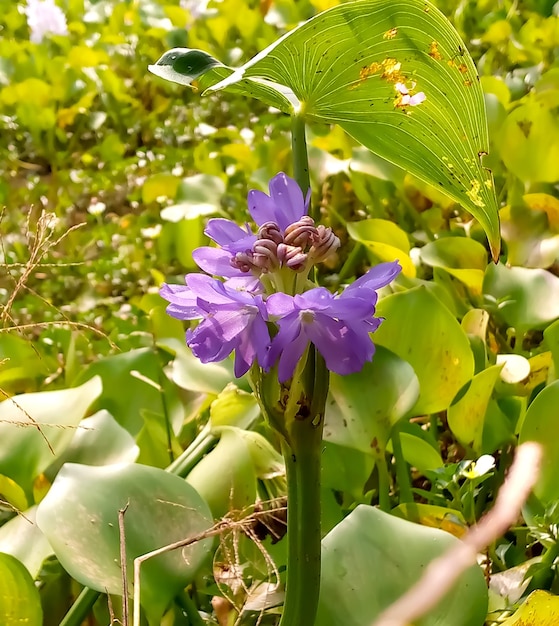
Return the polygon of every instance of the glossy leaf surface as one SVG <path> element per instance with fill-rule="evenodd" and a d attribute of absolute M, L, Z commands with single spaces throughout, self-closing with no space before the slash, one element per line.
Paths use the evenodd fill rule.
<path fill-rule="evenodd" d="M 287 113 L 302 113 L 312 119 L 337 123 L 367 148 L 438 188 L 463 206 L 477 218 L 487 233 L 494 258 L 499 254 L 498 210 L 491 175 L 482 165 L 482 157 L 489 149 L 484 99 L 475 67 L 460 38 L 445 17 L 431 4 L 422 0 L 365 0 L 341 4 L 318 15 L 289 32 L 238 69 L 228 68 L 200 50 L 175 49 L 168 52 L 149 70 L 163 78 L 187 85 L 197 78 L 201 87 L 213 91 L 226 88 L 255 97 Z"/>
<path fill-rule="evenodd" d="M 429 562 L 458 541 L 446 532 L 412 523 L 382 512 L 374 507 L 360 505 L 333 530 L 323 541 L 323 561 L 321 594 L 317 626 L 369 626 L 380 612 L 394 601 L 420 577 Z M 481 568 L 474 566 L 464 573 L 455 587 L 434 610 L 416 622 L 418 626 L 432 626 L 446 624 L 457 626 L 482 626 L 485 617 L 487 605 L 487 592 Z"/>
<path fill-rule="evenodd" d="M 211 526 L 211 516 L 207 505 L 193 488 L 180 478 L 162 470 L 146 466 L 121 464 L 101 467 L 66 464 L 59 473 L 48 494 L 38 507 L 37 522 L 51 544 L 58 559 L 71 576 L 82 584 L 99 591 L 122 595 L 122 583 L 119 556 L 119 536 L 118 511 L 128 506 L 125 517 L 125 528 L 128 571 L 132 572 L 134 558 L 158 548 L 199 533 Z M 211 540 L 204 540 L 183 549 L 176 550 L 147 561 L 142 567 L 143 584 L 142 603 L 151 614 L 161 614 L 172 597 L 192 579 L 211 546 Z"/>

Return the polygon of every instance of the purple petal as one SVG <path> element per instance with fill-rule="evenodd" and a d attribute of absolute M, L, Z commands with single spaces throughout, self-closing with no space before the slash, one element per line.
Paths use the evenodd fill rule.
<path fill-rule="evenodd" d="M 307 210 L 302 192 L 297 182 L 282 172 L 272 178 L 269 184 L 270 195 L 274 202 L 276 209 L 276 222 L 282 230 L 291 224 L 299 220 L 302 216 L 306 214 Z"/>
<path fill-rule="evenodd" d="M 203 315 L 198 306 L 196 297 L 187 285 L 181 285 L 163 284 L 160 289 L 160 295 L 170 303 L 166 309 L 168 314 L 176 318 L 186 320 L 196 319 L 202 317 Z"/>
<path fill-rule="evenodd" d="M 246 274 L 231 266 L 232 255 L 227 251 L 207 246 L 202 246 L 193 251 L 192 256 L 197 265 L 204 271 L 212 275 L 227 277 L 237 277 L 246 276 Z"/>
<path fill-rule="evenodd" d="M 204 232 L 225 250 L 233 254 L 250 250 L 257 239 L 256 235 L 250 232 L 249 228 L 243 229 L 235 223 L 230 220 L 222 218 L 214 218 L 209 221 Z"/>
<path fill-rule="evenodd" d="M 266 307 L 269 315 L 283 318 L 291 313 L 295 310 L 294 297 L 284 293 L 276 293 L 269 296 L 266 301 Z"/>
<path fill-rule="evenodd" d="M 270 221 L 275 222 L 276 218 L 275 205 L 273 200 L 263 192 L 258 190 L 251 190 L 248 194 L 248 207 L 250 215 L 258 226 Z"/>
<path fill-rule="evenodd" d="M 361 289 L 375 290 L 387 285 L 399 274 L 402 269 L 398 261 L 387 263 L 382 263 L 369 269 L 367 273 L 359 278 L 346 288 L 343 293 L 350 293 L 356 295 L 353 291 Z"/>
<path fill-rule="evenodd" d="M 280 383 L 286 382 L 288 380 L 293 376 L 295 369 L 309 343 L 308 339 L 302 331 L 301 327 L 299 325 L 299 333 L 290 341 L 288 346 L 282 352 L 279 360 L 278 369 L 278 379 Z"/>

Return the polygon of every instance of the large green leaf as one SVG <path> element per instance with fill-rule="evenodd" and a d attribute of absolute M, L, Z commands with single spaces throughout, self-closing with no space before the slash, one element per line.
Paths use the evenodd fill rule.
<path fill-rule="evenodd" d="M 328 534 L 323 541 L 322 579 L 319 610 L 316 626 L 369 626 L 379 614 L 409 588 L 422 574 L 428 563 L 455 544 L 457 539 L 444 531 L 415 524 L 385 513 L 373 507 L 360 505 Z M 482 571 L 477 565 L 463 573 L 452 591 L 448 593 L 437 607 L 424 617 L 416 622 L 417 626 L 483 626 L 487 608 L 487 592 Z"/>
<path fill-rule="evenodd" d="M 24 564 L 33 578 L 37 577 L 41 569 L 44 560 L 54 553 L 46 538 L 36 524 L 36 517 L 37 507 L 36 505 L 10 520 L 0 528 L 0 553 L 11 554 Z"/>
<path fill-rule="evenodd" d="M 416 402 L 419 391 L 418 379 L 409 363 L 382 347 L 378 347 L 372 363 L 366 363 L 360 372 L 346 376 L 331 375 L 330 384 L 330 394 L 331 400 L 327 403 L 324 432 L 324 438 L 330 442 L 376 456 L 383 454 L 393 424 L 406 415 Z"/>
<path fill-rule="evenodd" d="M 0 473 L 10 477 L 26 490 L 30 491 L 33 479 L 48 467 L 66 448 L 74 436 L 75 430 L 90 405 L 100 395 L 102 390 L 100 377 L 94 377 L 79 387 L 60 390 L 19 395 L 0 402 Z"/>
<path fill-rule="evenodd" d="M 559 422 L 557 418 L 557 407 L 559 403 L 559 381 L 555 381 L 540 392 L 529 406 L 523 421 L 519 437 L 519 442 L 536 441 L 543 447 L 543 455 L 542 464 L 538 481 L 533 492 L 544 502 L 550 503 L 559 499 L 559 484 L 557 477 L 559 470 Z"/>
<path fill-rule="evenodd" d="M 471 379 L 474 372 L 474 360 L 467 336 L 455 318 L 445 306 L 423 286 L 400 293 L 394 294 L 379 301 L 378 314 L 386 319 L 374 335 L 374 342 L 391 350 L 412 365 L 419 380 L 420 386 L 419 400 L 413 409 L 413 414 L 432 413 L 446 409 L 462 386 Z"/>
<path fill-rule="evenodd" d="M 38 591 L 34 584 L 33 580 L 23 564 L 14 557 L 8 554 L 0 553 L 0 623 L 4 626 L 41 626 L 43 615 Z"/>
<path fill-rule="evenodd" d="M 287 33 L 240 68 L 228 68 L 202 51 L 177 48 L 168 52 L 148 69 L 159 76 L 186 85 L 197 79 L 201 88 L 211 91 L 226 89 L 256 97 L 285 112 L 305 115 L 311 119 L 338 124 L 369 149 L 438 188 L 463 206 L 477 218 L 487 233 L 494 259 L 499 253 L 498 209 L 491 176 L 482 164 L 482 157 L 489 149 L 484 100 L 476 69 L 461 39 L 441 12 L 425 0 L 363 0 L 341 4 L 320 14 Z M 425 95 L 424 101 L 411 104 L 405 98 L 421 93 Z"/>
<path fill-rule="evenodd" d="M 66 464 L 61 470 L 47 495 L 40 505 L 37 515 L 37 523 L 48 539 L 61 563 L 74 579 L 91 588 L 114 594 L 123 594 L 120 564 L 118 511 L 128 505 L 125 517 L 126 548 L 129 574 L 133 571 L 133 559 L 143 554 L 197 534 L 211 526 L 211 514 L 206 504 L 195 490 L 182 479 L 160 469 L 134 464 L 122 464 L 100 467 Z M 142 603 L 151 615 L 161 615 L 170 599 L 192 579 L 211 546 L 211 540 L 203 540 L 186 548 L 173 551 L 146 561 L 142 567 Z"/>

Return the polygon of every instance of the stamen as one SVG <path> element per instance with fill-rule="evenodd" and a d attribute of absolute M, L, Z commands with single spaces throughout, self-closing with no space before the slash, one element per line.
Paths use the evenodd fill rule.
<path fill-rule="evenodd" d="M 290 246 L 282 243 L 278 245 L 277 252 L 277 257 L 281 266 L 286 266 L 295 271 L 301 271 L 305 269 L 308 256 L 304 253 L 300 247 Z"/>
<path fill-rule="evenodd" d="M 335 235 L 330 227 L 319 225 L 317 228 L 317 235 L 313 242 L 313 244 L 308 253 L 313 263 L 324 261 L 340 247 L 340 239 Z"/>
<path fill-rule="evenodd" d="M 284 235 L 284 242 L 289 245 L 298 246 L 304 249 L 310 244 L 317 235 L 317 229 L 314 220 L 309 216 L 303 216 L 298 221 L 293 223 L 286 228 Z"/>

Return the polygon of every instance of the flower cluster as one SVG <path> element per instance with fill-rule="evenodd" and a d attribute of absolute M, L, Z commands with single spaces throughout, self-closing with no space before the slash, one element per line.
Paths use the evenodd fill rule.
<path fill-rule="evenodd" d="M 68 35 L 68 31 L 66 18 L 62 10 L 54 4 L 54 0 L 27 0 L 27 5 L 24 9 L 29 27 L 31 32 L 30 37 L 31 42 L 37 43 L 41 43 L 47 34 L 64 35 Z"/>
<path fill-rule="evenodd" d="M 249 211 L 259 229 L 254 233 L 248 225 L 243 228 L 225 218 L 209 220 L 205 233 L 220 247 L 200 247 L 193 254 L 196 264 L 208 274 L 187 274 L 184 285 L 163 284 L 160 294 L 170 302 L 167 311 L 171 316 L 184 320 L 201 320 L 196 327 L 187 331 L 186 340 L 195 355 L 203 362 L 221 361 L 235 351 L 235 376 L 243 376 L 255 362 L 267 372 L 277 364 L 279 381 L 284 382 L 290 379 L 310 343 L 322 354 L 329 370 L 344 375 L 359 371 L 374 355 L 374 345 L 369 336 L 383 320 L 374 317 L 377 298 L 376 290 L 388 284 L 401 270 L 398 262 L 379 264 L 337 295 L 322 287 L 317 287 L 307 278 L 312 267 L 336 251 L 340 243 L 330 228 L 315 224 L 308 214 L 309 195 L 305 198 L 296 182 L 281 172 L 270 181 L 270 196 L 260 191 L 250 191 L 248 198 Z"/>

